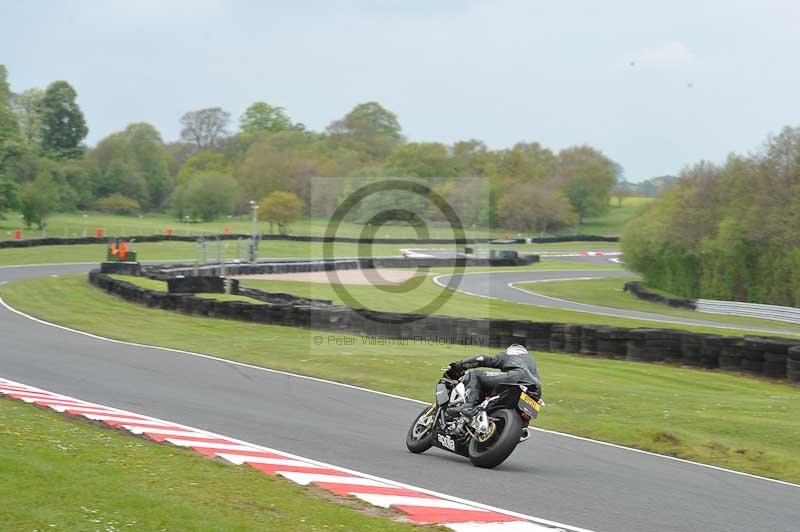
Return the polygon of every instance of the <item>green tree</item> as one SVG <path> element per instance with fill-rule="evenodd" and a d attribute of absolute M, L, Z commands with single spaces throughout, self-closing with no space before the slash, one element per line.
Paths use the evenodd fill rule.
<path fill-rule="evenodd" d="M 307 205 L 312 205 L 311 194 L 313 177 L 347 175 L 357 163 L 355 155 L 344 149 L 332 148 L 320 135 L 308 132 L 292 131 L 282 131 L 261 138 L 249 148 L 245 156 L 234 168 L 234 175 L 241 186 L 243 199 L 262 198 L 277 190 L 294 192 Z"/>
<path fill-rule="evenodd" d="M 264 102 L 257 102 L 249 106 L 240 119 L 240 127 L 243 132 L 247 134 L 254 135 L 261 133 L 273 133 L 288 130 L 305 130 L 304 124 L 297 124 L 293 123 L 286 113 L 283 107 L 272 106 Z"/>
<path fill-rule="evenodd" d="M 59 197 L 55 183 L 47 172 L 41 172 L 34 181 L 24 186 L 19 196 L 19 207 L 27 228 L 34 224 L 40 229 L 45 229 L 47 219 L 52 212 L 58 207 Z"/>
<path fill-rule="evenodd" d="M 496 208 L 492 190 L 493 186 L 492 180 L 488 178 L 457 178 L 437 185 L 434 189 L 456 212 L 461 222 L 464 227 L 488 227 L 493 226 Z M 430 220 L 446 222 L 447 219 L 437 206 L 431 205 L 427 214 Z"/>
<path fill-rule="evenodd" d="M 609 159 L 599 151 L 589 146 L 580 146 L 565 149 L 558 153 L 557 174 L 562 189 L 577 212 L 581 224 L 585 217 L 603 214 L 608 209 L 610 193 L 616 181 L 615 163 Z"/>
<path fill-rule="evenodd" d="M 100 141 L 95 148 L 87 154 L 86 163 L 92 177 L 94 198 L 105 197 L 116 193 L 135 199 L 144 209 L 157 209 L 163 206 L 169 195 L 171 184 L 168 166 L 169 156 L 159 133 L 151 124 L 137 123 L 128 126 L 124 131 L 111 134 Z"/>
<path fill-rule="evenodd" d="M 21 135 L 25 142 L 34 149 L 38 151 L 42 146 L 43 118 L 43 103 L 45 92 L 37 88 L 32 88 L 15 95 L 12 101 L 12 105 L 18 121 Z"/>
<path fill-rule="evenodd" d="M 408 143 L 397 148 L 388 158 L 386 164 L 389 175 L 413 177 L 452 177 L 456 175 L 454 162 L 451 158 L 445 145 L 438 143 Z"/>
<path fill-rule="evenodd" d="M 497 173 L 504 180 L 509 179 L 517 183 L 543 183 L 554 179 L 558 158 L 551 150 L 542 146 L 537 142 L 531 143 L 517 143 L 511 150 L 503 150 L 498 154 Z"/>
<path fill-rule="evenodd" d="M 167 156 L 161 136 L 154 126 L 147 123 L 136 123 L 128 126 L 125 131 L 128 138 L 127 141 L 130 160 L 146 182 L 150 201 L 147 205 L 152 208 L 160 208 L 166 200 L 170 191 L 170 183 L 168 169 Z"/>
<path fill-rule="evenodd" d="M 175 212 L 181 219 L 185 216 L 206 221 L 212 221 L 220 215 L 231 214 L 235 207 L 238 196 L 238 186 L 235 180 L 229 176 L 218 172 L 211 171 L 197 174 L 189 181 L 176 189 L 173 201 Z"/>
<path fill-rule="evenodd" d="M 81 143 L 88 133 L 84 116 L 76 100 L 77 94 L 73 87 L 65 81 L 57 81 L 50 84 L 47 88 L 41 102 L 42 112 L 42 147 L 45 153 L 56 158 L 76 158 L 83 154 Z"/>
<path fill-rule="evenodd" d="M 210 171 L 224 173 L 230 173 L 230 165 L 226 163 L 225 158 L 223 154 L 207 150 L 202 150 L 191 156 L 182 166 L 177 175 L 177 181 L 179 185 L 187 182 L 195 175 L 204 172 Z"/>
<path fill-rule="evenodd" d="M 17 199 L 19 188 L 17 184 L 10 180 L 0 178 L 0 218 L 3 212 L 9 209 L 14 209 L 18 207 L 18 203 Z"/>
<path fill-rule="evenodd" d="M 498 215 L 501 226 L 520 231 L 529 232 L 537 232 L 541 234 L 575 225 L 578 221 L 577 214 L 567 198 L 563 193 L 552 186 L 531 184 L 519 186 L 503 194 L 498 203 Z"/>
<path fill-rule="evenodd" d="M 10 167 L 26 150 L 18 131 L 17 119 L 12 110 L 11 105 L 12 94 L 7 79 L 7 72 L 4 65 L 0 65 L 0 179 L 5 178 L 13 179 L 14 170 Z"/>
<path fill-rule="evenodd" d="M 260 202 L 258 216 L 262 220 L 277 224 L 281 234 L 287 234 L 289 224 L 297 220 L 302 216 L 303 208 L 303 203 L 297 195 L 291 192 L 283 191 L 274 191 L 267 196 Z"/>
<path fill-rule="evenodd" d="M 458 141 L 452 147 L 452 157 L 455 170 L 455 175 L 475 177 L 496 175 L 497 159 L 496 154 L 488 149 L 484 142 L 474 139 L 464 141 Z"/>
<path fill-rule="evenodd" d="M 193 155 L 196 150 L 195 146 L 191 144 L 182 142 L 170 142 L 164 145 L 167 156 L 169 175 L 173 177 L 177 176 L 180 170 L 187 160 Z"/>
<path fill-rule="evenodd" d="M 369 159 L 383 159 L 397 147 L 406 142 L 396 115 L 376 102 L 366 102 L 358 105 L 343 118 L 333 122 L 327 127 L 327 132 L 336 143 L 342 144 L 357 152 L 364 154 Z"/>
<path fill-rule="evenodd" d="M 0 150 L 3 150 L 6 143 L 17 139 L 19 131 L 16 117 L 13 112 L 11 107 L 12 95 L 9 84 L 7 80 L 7 71 L 5 65 L 0 65 Z"/>

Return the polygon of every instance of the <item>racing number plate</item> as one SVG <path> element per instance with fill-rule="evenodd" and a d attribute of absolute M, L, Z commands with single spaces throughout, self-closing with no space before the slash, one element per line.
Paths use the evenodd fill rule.
<path fill-rule="evenodd" d="M 537 417 L 541 407 L 539 403 L 525 393 L 521 393 L 519 402 L 518 406 L 521 410 L 527 414 L 533 419 Z"/>

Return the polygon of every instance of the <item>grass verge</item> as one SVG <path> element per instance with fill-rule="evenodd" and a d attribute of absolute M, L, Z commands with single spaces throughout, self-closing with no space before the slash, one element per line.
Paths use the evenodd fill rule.
<path fill-rule="evenodd" d="M 344 505 L 278 477 L 271 477 L 248 467 L 235 467 L 211 460 L 186 450 L 152 443 L 2 397 L 0 401 L 0 501 L 0 530 L 187 530 L 206 531 L 229 530 L 244 531 L 283 530 L 439 530 L 431 527 L 417 527 L 388 519 L 390 515 L 350 500 Z"/>
<path fill-rule="evenodd" d="M 795 450 L 800 437 L 800 388 L 726 373 L 687 369 L 668 366 L 543 353 L 536 355 L 543 379 L 548 406 L 538 421 L 537 426 L 800 483 L 800 456 Z M 275 369 L 306 374 L 429 401 L 441 367 L 454 360 L 470 356 L 480 349 L 406 342 L 375 346 L 366 338 L 290 328 L 195 317 L 137 306 L 114 298 L 88 284 L 83 276 L 19 281 L 0 286 L 0 295 L 12 306 L 46 320 L 112 338 L 194 351 Z"/>

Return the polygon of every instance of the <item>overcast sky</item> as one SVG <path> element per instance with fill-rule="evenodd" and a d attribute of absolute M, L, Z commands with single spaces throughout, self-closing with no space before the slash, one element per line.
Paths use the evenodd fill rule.
<path fill-rule="evenodd" d="M 509 147 L 518 141 L 537 141 L 554 149 L 587 142 L 623 165 L 630 181 L 679 171 L 682 166 L 702 159 L 721 160 L 731 151 L 748 152 L 757 148 L 768 133 L 800 122 L 800 2 L 789 0 L 675 0 L 668 2 L 569 0 L 446 1 L 442 0 L 249 2 L 228 0 L 44 1 L 0 0 L 0 62 L 8 66 L 13 91 L 45 86 L 53 80 L 66 79 L 76 88 L 90 128 L 89 144 L 136 121 L 153 123 L 168 141 L 179 137 L 179 117 L 188 110 L 219 105 L 237 118 L 251 102 L 260 100 L 285 107 L 292 118 L 318 131 L 360 102 L 376 100 L 397 114 L 409 140 L 450 142 L 471 138 L 483 139 L 491 148 Z"/>

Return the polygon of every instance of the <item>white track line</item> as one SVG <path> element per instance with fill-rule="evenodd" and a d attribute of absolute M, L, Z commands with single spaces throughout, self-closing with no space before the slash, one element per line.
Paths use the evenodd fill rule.
<path fill-rule="evenodd" d="M 0 296 L 0 304 L 8 310 L 20 316 L 44 325 L 103 341 L 136 347 L 154 349 L 202 358 L 262 371 L 323 383 L 410 402 L 422 405 L 429 405 L 428 402 L 375 390 L 319 378 L 262 367 L 209 355 L 176 349 L 130 342 L 107 338 L 45 321 L 29 315 L 10 306 Z M 637 453 L 736 475 L 793 487 L 800 488 L 800 484 L 770 478 L 693 461 L 588 438 L 555 431 L 532 427 L 536 431 Z M 537 519 L 523 514 L 516 514 L 483 505 L 483 507 L 518 517 L 537 521 Z M 550 526 L 566 526 L 549 521 Z M 334 467 L 327 464 L 314 462 L 327 467 Z M 439 496 L 444 496 L 433 491 L 429 493 Z M 191 427 L 185 427 L 189 430 L 197 430 Z M 177 426 L 177 424 L 164 422 L 170 425 Z M 409 486 L 396 483 L 402 487 Z M 263 447 L 262 450 L 272 451 Z M 494 299 L 489 296 L 479 296 Z M 421 491 L 425 491 L 418 488 L 413 488 Z M 230 441 L 234 439 L 227 437 Z M 282 454 L 289 455 L 283 451 Z"/>

